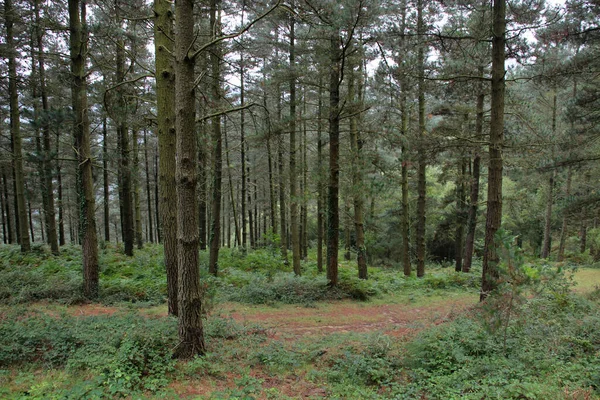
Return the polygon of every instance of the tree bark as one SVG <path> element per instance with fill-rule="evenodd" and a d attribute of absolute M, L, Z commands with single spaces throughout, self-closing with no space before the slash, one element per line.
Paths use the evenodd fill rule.
<path fill-rule="evenodd" d="M 323 248 L 324 236 L 325 192 L 324 177 L 325 173 L 323 163 L 323 150 L 324 144 L 322 138 L 322 133 L 323 129 L 322 125 L 323 113 L 323 85 L 322 74 L 319 74 L 318 106 L 317 135 L 317 270 L 319 274 L 323 272 Z"/>
<path fill-rule="evenodd" d="M 98 296 L 99 276 L 98 253 L 95 212 L 95 200 L 93 182 L 91 150 L 87 98 L 87 87 L 85 66 L 87 50 L 88 36 L 86 28 L 86 1 L 74 0 L 68 0 L 70 41 L 72 107 L 74 116 L 73 132 L 75 140 L 75 148 L 78 161 L 77 185 L 78 191 L 78 202 L 80 206 L 80 235 L 82 244 L 83 254 L 84 294 L 87 298 L 94 299 Z"/>
<path fill-rule="evenodd" d="M 340 115 L 339 107 L 340 95 L 340 71 L 342 56 L 340 46 L 340 38 L 338 29 L 332 28 L 330 39 L 330 66 L 329 97 L 329 142 L 330 146 L 329 163 L 328 202 L 327 219 L 328 223 L 327 238 L 327 277 L 330 286 L 336 286 L 338 283 L 338 259 L 339 237 L 339 149 Z"/>
<path fill-rule="evenodd" d="M 466 218 L 465 206 L 466 202 L 465 195 L 465 189 L 466 167 L 467 162 L 464 156 L 461 153 L 458 165 L 456 188 L 456 215 L 457 217 L 455 233 L 455 272 L 461 272 L 463 264 L 464 242 Z"/>
<path fill-rule="evenodd" d="M 24 187 L 23 156 L 22 155 L 22 142 L 20 128 L 20 121 L 19 98 L 17 84 L 18 77 L 16 67 L 16 58 L 17 50 L 14 38 L 14 31 L 13 27 L 16 16 L 16 9 L 14 8 L 12 0 L 5 0 L 5 10 L 6 42 L 8 53 L 9 97 L 10 119 L 10 127 L 13 153 L 12 158 L 14 174 L 16 205 L 16 211 L 18 231 L 18 237 L 22 252 L 29 252 L 31 247 L 28 230 L 27 215 Z"/>
<path fill-rule="evenodd" d="M 482 285 L 480 297 L 481 302 L 496 288 L 498 277 L 498 264 L 499 260 L 495 238 L 496 233 L 501 226 L 502 208 L 502 183 L 503 161 L 504 117 L 505 69 L 506 4 L 506 0 L 494 0 L 493 6 L 492 69 L 491 96 L 491 109 L 489 151 L 488 186 L 486 229 L 483 260 Z"/>
<path fill-rule="evenodd" d="M 221 121 L 219 115 L 212 118 L 211 125 L 212 131 L 213 153 L 213 190 L 211 218 L 209 267 L 209 272 L 216 276 L 218 272 L 219 243 L 221 230 L 220 222 L 221 216 L 222 168 L 222 152 Z M 212 96 L 213 108 L 218 109 L 221 94 L 220 81 L 221 74 L 220 67 L 220 47 L 217 43 L 212 49 L 210 53 L 210 60 L 213 79 L 212 86 Z M 210 24 L 213 37 L 217 37 L 220 30 L 219 23 L 217 20 L 217 11 L 219 0 L 211 0 L 210 7 Z"/>
<path fill-rule="evenodd" d="M 155 56 L 157 103 L 158 143 L 159 160 L 158 167 L 158 192 L 157 198 L 160 221 L 158 232 L 159 242 L 164 243 L 164 261 L 167 277 L 168 311 L 170 315 L 178 315 L 178 281 L 177 236 L 177 204 L 175 174 L 176 135 L 175 122 L 175 76 L 172 59 L 173 47 L 172 39 L 174 35 L 172 2 L 166 0 L 155 0 L 154 4 L 155 22 L 154 30 L 155 40 Z"/>
<path fill-rule="evenodd" d="M 145 170 L 146 192 L 147 207 L 148 225 L 148 240 L 150 243 L 154 243 L 153 218 L 152 202 L 151 193 L 150 172 L 150 168 L 148 154 L 147 132 L 145 128 L 143 132 L 144 154 Z"/>
<path fill-rule="evenodd" d="M 115 55 L 116 59 L 116 81 L 120 86 L 116 88 L 116 110 L 113 110 L 117 133 L 119 153 L 119 174 L 120 178 L 119 182 L 120 186 L 119 191 L 120 197 L 122 229 L 122 235 L 124 246 L 124 253 L 128 256 L 133 256 L 133 251 L 135 235 L 134 222 L 134 207 L 132 183 L 132 174 L 130 166 L 130 145 L 128 128 L 127 123 L 127 103 L 124 91 L 125 85 L 121 85 L 125 81 L 125 42 L 122 36 L 117 38 L 116 43 Z M 120 8 L 120 0 L 115 0 L 116 18 L 117 25 L 121 23 Z"/>
<path fill-rule="evenodd" d="M 135 221 L 135 236 L 137 248 L 142 250 L 143 246 L 143 231 L 141 213 L 141 194 L 139 174 L 139 148 L 138 137 L 139 131 L 135 128 L 132 132 L 132 149 L 133 153 L 132 162 L 133 165 L 132 178 L 134 201 Z"/>
<path fill-rule="evenodd" d="M 179 342 L 174 354 L 177 358 L 188 359 L 205 353 L 205 346 L 202 319 L 202 297 L 200 287 L 199 264 L 199 242 L 197 192 L 197 162 L 195 116 L 194 59 L 188 55 L 193 46 L 194 36 L 194 27 L 193 0 L 177 0 L 175 5 L 177 25 L 175 39 L 175 65 L 176 151 L 177 235 L 178 269 Z"/>
<path fill-rule="evenodd" d="M 46 197 L 44 204 L 44 211 L 47 240 L 54 255 L 59 255 L 59 249 L 56 222 L 52 171 L 51 136 L 50 127 L 47 116 L 49 112 L 49 105 L 46 81 L 44 44 L 43 35 L 42 22 L 40 17 L 39 6 L 40 0 L 34 0 L 34 5 L 36 24 L 38 55 L 39 82 L 42 102 L 42 108 L 45 118 L 42 119 L 43 152 L 42 165 L 43 174 L 42 178 L 44 198 Z"/>

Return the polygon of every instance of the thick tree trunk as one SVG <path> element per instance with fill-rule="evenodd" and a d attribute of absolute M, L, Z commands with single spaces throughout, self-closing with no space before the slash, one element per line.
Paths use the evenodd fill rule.
<path fill-rule="evenodd" d="M 280 214 L 280 241 L 282 256 L 286 264 L 288 263 L 287 248 L 287 233 L 286 208 L 285 186 L 284 163 L 284 138 L 282 132 L 278 130 L 278 170 Z M 278 92 L 278 121 L 281 121 L 281 94 Z"/>
<path fill-rule="evenodd" d="M 19 98 L 17 84 L 18 77 L 16 67 L 16 59 L 17 49 L 14 40 L 13 25 L 16 18 L 16 9 L 14 8 L 12 0 L 5 0 L 6 45 L 8 50 L 9 101 L 10 115 L 10 126 L 13 155 L 12 159 L 13 163 L 16 204 L 16 210 L 19 244 L 20 242 L 22 252 L 26 252 L 30 251 L 30 240 L 28 231 L 26 201 L 25 202 L 22 142 L 20 128 L 20 121 Z"/>
<path fill-rule="evenodd" d="M 82 244 L 83 256 L 84 295 L 92 300 L 98 296 L 98 280 L 99 276 L 98 253 L 95 213 L 95 200 L 93 183 L 91 149 L 87 99 L 87 89 L 85 65 L 85 56 L 87 52 L 88 35 L 86 29 L 86 3 L 79 0 L 68 0 L 70 41 L 72 105 L 74 117 L 73 131 L 75 142 L 78 170 L 77 174 L 78 202 L 80 206 L 80 235 Z"/>
<path fill-rule="evenodd" d="M 213 149 L 213 189 L 211 218 L 209 267 L 209 272 L 216 276 L 218 272 L 218 259 L 219 255 L 221 227 L 220 222 L 221 216 L 222 170 L 222 152 L 221 121 L 219 116 L 212 118 L 211 122 Z M 212 98 L 213 106 L 216 110 L 220 101 L 221 92 L 220 83 L 221 72 L 220 67 L 220 45 L 214 45 L 210 54 L 210 60 L 213 79 L 212 86 Z M 218 0 L 211 0 L 210 19 L 211 30 L 213 37 L 217 36 L 220 30 L 217 18 L 217 12 Z"/>
<path fill-rule="evenodd" d="M 175 75 L 172 62 L 173 46 L 172 39 L 174 35 L 172 2 L 166 0 L 154 0 L 155 22 L 154 32 L 155 38 L 156 87 L 157 93 L 157 102 L 158 142 L 159 161 L 157 171 L 159 176 L 157 188 L 159 193 L 155 193 L 158 207 L 160 220 L 158 232 L 158 240 L 164 244 L 164 260 L 167 278 L 168 308 L 169 315 L 178 315 L 178 271 L 177 248 L 177 210 L 175 172 L 176 137 L 175 120 Z"/>
<path fill-rule="evenodd" d="M 499 259 L 495 237 L 496 233 L 501 226 L 502 208 L 502 183 L 503 161 L 504 117 L 505 69 L 506 4 L 506 0 L 494 0 L 493 8 L 492 67 L 491 98 L 491 109 L 489 151 L 488 184 L 486 227 L 483 261 L 482 282 L 480 300 L 484 300 L 496 287 L 498 276 L 498 265 Z"/>
<path fill-rule="evenodd" d="M 404 143 L 408 134 L 408 124 L 409 120 L 407 102 L 407 97 L 403 90 L 402 92 L 401 109 L 401 119 L 403 142 L 401 149 L 402 158 L 401 173 L 402 209 L 401 225 L 402 237 L 402 251 L 403 272 L 405 276 L 411 276 L 410 240 L 410 225 L 408 179 L 408 170 L 409 160 L 407 147 Z M 405 80 L 403 83 L 403 89 L 407 87 Z"/>
<path fill-rule="evenodd" d="M 330 146 L 329 163 L 328 202 L 327 218 L 328 222 L 327 237 L 327 277 L 330 286 L 336 286 L 338 282 L 338 259 L 339 237 L 339 150 L 340 116 L 339 106 L 340 96 L 340 86 L 341 64 L 342 56 L 340 46 L 340 38 L 338 29 L 333 29 L 330 38 L 330 71 L 329 94 L 329 142 Z"/>
<path fill-rule="evenodd" d="M 114 112 L 116 125 L 119 151 L 120 201 L 122 211 L 121 215 L 124 250 L 125 254 L 129 256 L 133 256 L 133 251 L 135 235 L 134 222 L 134 206 L 132 176 L 130 165 L 130 145 L 128 128 L 127 123 L 127 104 L 124 91 L 125 86 L 121 85 L 115 89 L 117 98 L 116 104 L 118 108 Z M 116 58 L 116 80 L 117 84 L 125 82 L 125 43 L 123 38 L 119 37 L 116 42 L 115 56 Z M 119 0 L 116 0 L 116 23 L 121 24 Z"/>
<path fill-rule="evenodd" d="M 552 171 L 549 178 L 548 192 L 547 196 L 546 207 L 544 231 L 544 236 L 541 255 L 541 258 L 549 258 L 551 251 L 551 234 L 552 212 L 554 188 L 554 181 L 556 172 Z M 556 89 L 555 87 L 553 98 L 552 121 L 552 130 L 553 138 L 556 137 L 557 121 L 557 98 Z"/>
<path fill-rule="evenodd" d="M 175 38 L 175 57 L 176 131 L 177 138 L 176 144 L 177 234 L 178 268 L 179 343 L 173 354 L 178 358 L 188 359 L 205 352 L 205 346 L 202 321 L 202 302 L 199 271 L 199 241 L 197 197 L 197 162 L 195 115 L 194 60 L 189 54 L 193 47 L 194 35 L 194 27 L 193 0 L 178 0 L 175 5 L 177 26 Z"/>

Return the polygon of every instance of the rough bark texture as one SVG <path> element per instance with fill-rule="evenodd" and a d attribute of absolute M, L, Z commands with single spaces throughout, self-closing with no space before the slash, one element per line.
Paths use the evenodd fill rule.
<path fill-rule="evenodd" d="M 170 315 L 178 315 L 177 292 L 178 288 L 177 277 L 177 220 L 175 172 L 176 133 L 175 126 L 175 77 L 172 60 L 173 46 L 173 18 L 172 3 L 167 0 L 155 0 L 154 4 L 155 20 L 155 52 L 156 74 L 158 141 L 159 162 L 158 167 L 158 194 L 157 198 L 160 221 L 158 233 L 159 242 L 162 241 L 164 248 L 164 260 L 167 278 L 168 310 Z"/>
<path fill-rule="evenodd" d="M 220 224 L 221 214 L 222 180 L 222 149 L 221 126 L 220 116 L 217 116 L 211 119 L 213 154 L 213 189 L 211 217 L 210 241 L 209 272 L 216 276 L 218 272 L 218 261 L 220 244 L 221 222 Z M 213 79 L 212 86 L 212 97 L 213 107 L 216 108 L 220 100 L 221 92 L 219 79 L 221 75 L 220 68 L 220 45 L 214 45 L 210 53 L 210 60 Z M 219 24 L 217 20 L 217 8 L 218 0 L 211 0 L 210 23 L 213 37 L 216 37 L 219 31 Z"/>
<path fill-rule="evenodd" d="M 483 301 L 491 291 L 495 289 L 498 277 L 498 258 L 495 236 L 501 224 L 502 210 L 502 183 L 503 161 L 504 117 L 505 69 L 506 4 L 506 0 L 494 0 L 493 8 L 492 51 L 491 113 L 490 126 L 488 181 L 487 214 L 486 219 L 486 229 L 483 260 L 482 283 L 480 298 Z"/>
<path fill-rule="evenodd" d="M 72 106 L 74 115 L 73 132 L 78 163 L 77 179 L 78 183 L 78 202 L 80 206 L 80 233 L 83 255 L 84 295 L 92 300 L 98 296 L 98 279 L 99 275 L 98 254 L 95 214 L 95 200 L 93 184 L 92 165 L 90 146 L 90 136 L 87 99 L 87 87 L 85 65 L 85 56 L 87 52 L 87 33 L 84 28 L 85 24 L 86 3 L 79 0 L 68 0 L 69 20 L 70 42 Z"/>
<path fill-rule="evenodd" d="M 176 0 L 175 70 L 176 118 L 176 144 L 177 230 L 178 274 L 179 338 L 180 342 L 175 350 L 175 357 L 187 359 L 205 353 L 205 347 L 202 320 L 202 302 L 199 271 L 199 238 L 197 210 L 197 161 L 195 118 L 194 61 L 189 55 L 194 39 L 194 29 L 193 0 Z"/>
<path fill-rule="evenodd" d="M 340 98 L 340 71 L 342 55 L 341 54 L 339 33 L 337 29 L 333 29 L 330 38 L 330 53 L 329 108 L 329 142 L 330 146 L 329 163 L 328 202 L 327 219 L 328 223 L 327 230 L 327 277 L 330 286 L 336 286 L 338 282 L 338 258 L 339 236 L 339 146 L 340 124 L 339 106 Z"/>
<path fill-rule="evenodd" d="M 13 155 L 12 160 L 13 164 L 16 205 L 16 211 L 18 231 L 18 237 L 22 252 L 26 252 L 30 251 L 30 240 L 28 231 L 27 212 L 25 198 L 22 147 L 22 142 L 20 128 L 20 115 L 17 83 L 16 58 L 17 51 L 14 39 L 14 25 L 16 9 L 14 8 L 12 0 L 5 0 L 5 9 L 6 41 L 8 52 L 9 98 L 10 118 L 10 126 Z"/>

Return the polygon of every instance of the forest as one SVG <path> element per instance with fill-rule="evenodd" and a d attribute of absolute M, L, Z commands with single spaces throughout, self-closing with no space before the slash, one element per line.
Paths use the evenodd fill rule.
<path fill-rule="evenodd" d="M 200 398 L 215 399 L 600 399 L 600 3 L 596 0 L 54 0 L 3 0 L 0 4 L 0 224 L 0 397 L 8 399 Z"/>

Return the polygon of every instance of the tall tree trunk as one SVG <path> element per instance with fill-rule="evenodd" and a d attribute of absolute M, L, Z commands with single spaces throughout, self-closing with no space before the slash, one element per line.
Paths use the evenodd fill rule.
<path fill-rule="evenodd" d="M 245 114 L 242 108 L 240 119 L 240 138 L 241 178 L 241 221 L 242 247 L 247 248 L 247 234 L 246 205 L 247 187 L 246 164 L 246 152 L 245 129 Z M 243 51 L 241 51 L 240 56 L 240 106 L 244 108 L 245 102 L 244 79 L 244 62 Z M 242 14 L 242 20 L 243 18 L 243 12 Z"/>
<path fill-rule="evenodd" d="M 159 201 L 159 168 L 158 151 L 154 151 L 154 200 L 155 206 L 154 208 L 155 212 L 155 216 L 156 226 L 155 224 L 156 231 L 157 243 L 162 243 L 162 238 L 161 234 L 162 230 L 161 225 L 161 221 Z"/>
<path fill-rule="evenodd" d="M 323 272 L 323 251 L 324 233 L 325 195 L 324 177 L 325 173 L 323 163 L 323 150 L 324 144 L 322 138 L 322 133 L 323 129 L 322 125 L 323 113 L 323 85 L 322 74 L 319 74 L 319 79 L 317 129 L 317 270 L 319 274 Z"/>
<path fill-rule="evenodd" d="M 213 149 L 213 189 L 211 219 L 209 267 L 209 272 L 216 276 L 218 272 L 218 266 L 220 230 L 222 178 L 222 149 L 221 126 L 220 116 L 212 118 L 211 122 Z M 221 70 L 220 69 L 220 45 L 214 45 L 210 53 L 210 60 L 213 79 L 212 86 L 212 98 L 213 106 L 216 110 L 220 101 L 221 92 L 220 85 Z M 217 20 L 217 11 L 219 0 L 211 0 L 210 5 L 210 21 L 212 36 L 216 38 L 220 31 L 219 23 Z"/>
<path fill-rule="evenodd" d="M 145 171 L 146 193 L 147 206 L 148 226 L 148 240 L 150 243 L 154 243 L 153 221 L 152 212 L 151 186 L 150 181 L 150 170 L 148 154 L 147 132 L 145 128 L 143 132 L 144 154 Z"/>
<path fill-rule="evenodd" d="M 408 135 L 408 124 L 409 120 L 407 102 L 407 96 L 405 92 L 407 88 L 406 80 L 403 80 L 403 85 L 401 105 L 401 126 L 403 139 L 401 149 L 402 158 L 401 173 L 402 209 L 401 225 L 402 237 L 402 250 L 403 272 L 405 276 L 411 276 L 410 242 L 410 225 L 408 179 L 408 168 L 409 162 L 408 151 L 405 142 Z"/>
<path fill-rule="evenodd" d="M 544 237 L 542 247 L 541 258 L 549 258 L 551 251 L 551 231 L 553 198 L 554 182 L 556 172 L 553 170 L 550 174 L 548 185 L 548 191 L 546 204 L 546 208 L 544 230 Z M 553 140 L 556 136 L 557 122 L 557 100 L 556 87 L 553 96 L 552 123 L 552 130 Z"/>
<path fill-rule="evenodd" d="M 175 161 L 177 134 L 175 127 L 175 76 L 172 57 L 174 47 L 172 40 L 174 35 L 172 2 L 165 0 L 155 0 L 154 4 L 155 22 L 154 30 L 157 103 L 158 143 L 159 161 L 157 170 L 159 177 L 157 188 L 159 192 L 155 198 L 158 203 L 160 221 L 158 233 L 159 242 L 164 243 L 164 261 L 167 277 L 168 311 L 169 315 L 178 315 L 178 276 L 177 241 L 177 204 L 175 175 L 176 165 Z"/>
<path fill-rule="evenodd" d="M 328 202 L 327 218 L 328 222 L 327 239 L 327 277 L 330 286 L 336 286 L 338 282 L 338 259 L 339 237 L 339 150 L 340 116 L 339 104 L 340 98 L 340 86 L 341 64 L 342 56 L 340 46 L 340 37 L 339 32 L 336 28 L 332 28 L 330 39 L 330 71 L 329 94 L 329 142 L 330 146 L 329 163 Z"/>
<path fill-rule="evenodd" d="M 57 176 L 57 201 L 58 205 L 59 241 L 59 246 L 64 246 L 66 242 L 65 235 L 64 207 L 63 198 L 63 191 L 62 178 L 61 163 L 57 156 L 56 166 Z M 59 145 L 59 138 L 60 134 L 57 132 L 56 145 L 56 154 L 58 155 L 60 150 Z"/>
<path fill-rule="evenodd" d="M 30 240 L 28 231 L 26 201 L 25 202 L 22 146 L 22 142 L 20 128 L 19 98 L 17 84 L 18 77 L 16 67 L 16 62 L 17 48 L 14 40 L 13 25 L 16 18 L 16 9 L 14 8 L 12 0 L 5 0 L 6 45 L 8 50 L 9 99 L 10 115 L 10 124 L 11 138 L 12 142 L 14 179 L 15 184 L 16 210 L 19 244 L 20 242 L 22 252 L 26 252 L 30 251 Z"/>
<path fill-rule="evenodd" d="M 201 123 L 199 139 L 200 145 L 198 149 L 199 185 L 199 217 L 200 249 L 205 251 L 207 247 L 207 192 L 208 194 L 207 168 L 208 152 L 203 144 L 207 142 L 206 121 L 202 121 Z"/>
<path fill-rule="evenodd" d="M 252 191 L 248 189 L 247 192 L 247 198 L 248 220 L 249 233 L 250 247 L 255 249 L 256 245 L 255 225 L 255 219 L 252 210 L 253 203 L 252 198 Z M 251 181 L 250 178 L 250 168 L 249 163 L 247 163 L 246 172 L 247 183 L 247 187 L 250 186 Z"/>
<path fill-rule="evenodd" d="M 127 103 L 124 91 L 125 85 L 121 84 L 125 81 L 125 43 L 122 36 L 117 38 L 115 51 L 116 59 L 116 82 L 121 85 L 115 89 L 117 98 L 116 103 L 117 108 L 114 112 L 116 125 L 119 151 L 120 199 L 122 211 L 121 217 L 122 225 L 122 231 L 125 255 L 133 256 L 133 251 L 135 234 L 134 225 L 134 209 L 132 175 L 130 164 L 130 145 L 128 128 L 127 123 Z M 117 25 L 121 23 L 120 8 L 120 0 L 115 0 L 116 18 Z"/>
<path fill-rule="evenodd" d="M 29 197 L 27 200 L 28 224 L 31 236 L 31 241 L 35 243 L 35 236 L 34 231 L 32 213 L 31 200 Z"/>
<path fill-rule="evenodd" d="M 80 235 L 82 244 L 83 254 L 84 294 L 87 298 L 95 299 L 98 295 L 98 283 L 99 276 L 98 253 L 95 213 L 95 199 L 93 183 L 90 129 L 87 100 L 87 87 L 85 65 L 85 56 L 87 52 L 88 34 L 86 28 L 86 1 L 74 0 L 68 0 L 69 12 L 70 48 L 72 86 L 72 105 L 74 117 L 73 132 L 75 140 L 75 148 L 78 161 L 77 185 L 78 191 L 78 203 L 80 207 Z"/>
<path fill-rule="evenodd" d="M 486 227 L 483 261 L 482 284 L 480 300 L 484 300 L 491 291 L 495 289 L 498 277 L 498 261 L 497 244 L 495 240 L 496 233 L 501 226 L 502 208 L 502 179 L 503 165 L 504 111 L 505 75 L 505 46 L 506 24 L 506 0 L 494 0 L 493 6 L 492 53 L 491 109 L 489 151 L 488 184 Z"/>
<path fill-rule="evenodd" d="M 49 106 L 46 81 L 45 64 L 45 56 L 43 42 L 43 32 L 39 9 L 40 0 L 34 0 L 34 6 L 36 22 L 38 56 L 39 76 L 39 81 L 42 103 L 42 108 L 45 118 L 42 119 L 43 151 L 42 166 L 43 174 L 42 178 L 43 188 L 43 197 L 46 197 L 44 204 L 44 211 L 47 239 L 53 254 L 58 255 L 59 249 L 57 234 L 55 209 L 52 170 L 52 161 L 51 136 L 50 127 L 47 116 L 49 112 Z"/>
<path fill-rule="evenodd" d="M 426 164 L 425 145 L 423 142 L 425 138 L 425 73 L 425 63 L 424 44 L 420 43 L 418 49 L 418 72 L 420 76 L 418 83 L 418 104 L 419 136 L 421 141 L 418 152 L 417 193 L 418 191 L 417 210 L 416 245 L 417 255 L 417 277 L 423 277 L 425 273 L 425 266 L 426 248 L 425 244 L 426 222 Z M 423 0 L 417 0 L 417 29 L 422 41 L 424 36 Z"/>
<path fill-rule="evenodd" d="M 205 352 L 205 346 L 202 321 L 202 302 L 199 271 L 199 241 L 197 195 L 197 161 L 195 115 L 194 60 L 189 54 L 193 47 L 194 37 L 194 27 L 193 0 L 178 0 L 175 5 L 177 26 L 175 38 L 175 68 L 176 118 L 176 155 L 177 224 L 178 278 L 179 330 L 179 343 L 174 353 L 177 358 L 188 359 Z"/>
<path fill-rule="evenodd" d="M 301 275 L 300 256 L 300 247 L 298 205 L 298 199 L 296 169 L 296 121 L 297 117 L 296 112 L 296 83 L 295 36 L 295 19 L 290 15 L 290 45 L 289 58 L 290 66 L 289 70 L 290 74 L 289 84 L 290 90 L 290 123 L 289 127 L 290 133 L 289 179 L 290 191 L 290 220 L 292 255 L 292 263 L 294 272 L 297 276 Z"/>
<path fill-rule="evenodd" d="M 358 120 L 357 113 L 361 106 L 361 97 L 362 85 L 359 81 L 358 95 L 355 91 L 356 79 L 356 73 L 354 69 L 354 65 L 350 65 L 348 91 L 349 100 L 353 103 L 353 115 L 350 119 L 350 145 L 352 156 L 352 186 L 354 213 L 354 221 L 356 240 L 358 275 L 359 279 L 368 279 L 366 259 L 366 252 L 364 240 L 364 234 L 363 207 L 364 209 L 362 170 L 362 142 L 358 125 Z M 362 68 L 358 72 L 359 80 L 362 80 Z"/>
<path fill-rule="evenodd" d="M 133 147 L 132 145 L 133 155 L 132 159 L 133 165 L 133 177 L 132 181 L 133 185 L 135 220 L 135 236 L 137 248 L 142 250 L 143 246 L 143 231 L 141 213 L 141 195 L 139 167 L 139 148 L 138 137 L 139 131 L 135 128 L 132 132 L 132 139 Z"/>
<path fill-rule="evenodd" d="M 282 256 L 286 264 L 288 263 L 287 248 L 287 233 L 286 208 L 285 186 L 284 163 L 284 139 L 282 131 L 278 130 L 277 134 L 278 138 L 278 182 L 280 210 L 280 241 Z M 278 89 L 278 121 L 281 121 L 281 94 Z"/>
<path fill-rule="evenodd" d="M 103 143 L 102 147 L 103 149 L 103 207 L 104 214 L 103 216 L 104 226 L 104 238 L 106 242 L 110 242 L 110 208 L 109 199 L 110 199 L 108 175 L 108 142 L 107 123 L 107 119 L 105 116 L 103 119 L 102 131 Z"/>
<path fill-rule="evenodd" d="M 9 243 L 8 239 L 7 222 L 8 213 L 5 214 L 5 204 L 4 187 L 4 183 L 5 182 L 1 181 L 0 182 L 3 186 L 1 191 L 0 189 L 0 212 L 2 219 L 3 242 L 5 245 Z M 2 173 L 3 175 L 3 170 Z"/>
<path fill-rule="evenodd" d="M 229 188 L 230 200 L 231 207 L 230 208 L 230 213 L 233 217 L 235 229 L 235 242 L 236 246 L 240 246 L 242 242 L 240 239 L 240 231 L 237 214 L 236 206 L 236 202 L 234 194 L 232 176 L 231 170 L 232 166 L 230 162 L 227 130 L 225 127 L 224 130 L 225 152 L 226 158 L 227 172 Z M 230 236 L 228 235 L 228 241 Z M 232 247 L 229 244 L 228 247 Z"/>

